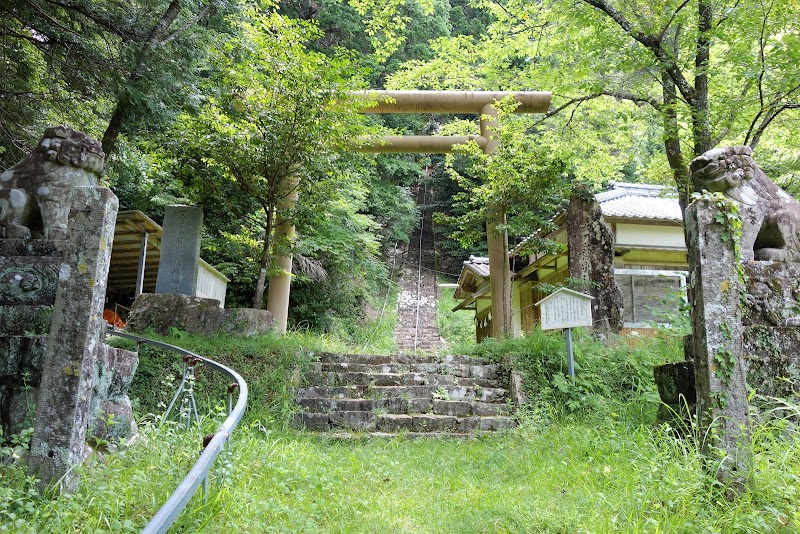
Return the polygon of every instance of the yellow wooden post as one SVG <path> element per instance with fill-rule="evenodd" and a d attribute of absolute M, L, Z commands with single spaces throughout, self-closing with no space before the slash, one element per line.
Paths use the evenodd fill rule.
<path fill-rule="evenodd" d="M 511 333 L 512 309 L 511 276 L 509 264 L 507 231 L 498 231 L 498 227 L 504 225 L 506 221 L 504 205 L 489 206 L 489 216 L 486 229 L 490 271 L 490 281 L 492 305 L 492 336 L 500 337 Z M 481 136 L 487 139 L 487 144 L 482 148 L 485 154 L 491 154 L 499 145 L 495 130 L 498 124 L 498 115 L 494 105 L 488 104 L 481 109 L 480 126 Z"/>
<path fill-rule="evenodd" d="M 288 319 L 288 313 L 292 267 L 292 253 L 276 256 L 275 265 L 279 268 L 279 272 L 270 277 L 268 292 L 267 310 L 272 313 L 274 321 L 273 328 L 276 332 L 282 334 L 286 332 Z M 294 225 L 291 220 L 286 218 L 285 213 L 294 208 L 298 198 L 299 177 L 295 173 L 285 178 L 282 198 L 278 204 L 279 214 L 276 223 L 273 240 L 273 252 L 282 242 L 290 245 L 294 243 L 296 233 Z"/>

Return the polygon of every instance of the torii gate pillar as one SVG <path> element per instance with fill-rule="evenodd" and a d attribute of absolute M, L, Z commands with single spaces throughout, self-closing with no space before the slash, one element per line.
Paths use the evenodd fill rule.
<path fill-rule="evenodd" d="M 512 332 L 512 284 L 508 248 L 508 236 L 506 231 L 498 231 L 497 227 L 505 224 L 506 220 L 505 207 L 501 205 L 489 206 L 489 218 L 486 229 L 487 241 L 490 271 L 490 286 L 492 305 L 492 332 L 494 337 L 500 337 Z M 489 104 L 482 107 L 480 121 L 480 130 L 481 136 L 486 138 L 487 142 L 483 149 L 485 154 L 491 153 L 499 146 L 499 142 L 493 134 L 498 118 L 497 111 L 493 105 Z"/>
<path fill-rule="evenodd" d="M 546 113 L 550 108 L 551 92 L 494 92 L 472 91 L 371 91 L 361 94 L 364 98 L 377 100 L 378 104 L 362 110 L 363 113 L 480 113 L 480 136 L 386 136 L 380 142 L 357 147 L 357 151 L 399 153 L 411 152 L 426 153 L 444 153 L 453 152 L 452 146 L 475 140 L 487 155 L 495 150 L 499 143 L 492 130 L 497 124 L 497 111 L 493 103 L 511 95 L 519 103 L 514 113 Z M 508 237 L 506 232 L 497 230 L 498 226 L 504 225 L 506 220 L 505 206 L 488 206 L 491 214 L 487 224 L 487 242 L 489 255 L 493 334 L 496 338 L 512 332 L 511 276 L 508 253 Z"/>

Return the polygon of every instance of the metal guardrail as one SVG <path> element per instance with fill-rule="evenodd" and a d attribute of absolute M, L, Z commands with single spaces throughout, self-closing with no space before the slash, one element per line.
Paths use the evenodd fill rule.
<path fill-rule="evenodd" d="M 192 359 L 228 377 L 233 381 L 228 389 L 228 416 L 215 433 L 192 468 L 168 499 L 143 529 L 142 534 L 158 534 L 165 533 L 184 509 L 202 482 L 207 479 L 209 470 L 241 419 L 247 404 L 248 388 L 246 381 L 235 371 L 224 365 L 176 346 L 109 328 L 106 333 L 136 341 L 137 345 L 146 344 L 174 352 L 186 358 Z M 236 388 L 240 391 L 235 406 L 231 406 L 232 391 Z"/>

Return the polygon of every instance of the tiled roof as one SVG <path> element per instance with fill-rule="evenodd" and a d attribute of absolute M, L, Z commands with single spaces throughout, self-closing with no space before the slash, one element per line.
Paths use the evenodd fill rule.
<path fill-rule="evenodd" d="M 470 256 L 469 260 L 463 262 L 464 269 L 471 271 L 478 276 L 485 278 L 489 276 L 489 261 L 488 257 L 482 257 Z"/>
<path fill-rule="evenodd" d="M 682 222 L 682 216 L 678 200 L 674 195 L 674 190 L 662 186 L 643 184 L 621 183 L 613 183 L 608 190 L 596 194 L 596 198 L 600 205 L 604 218 L 625 218 Z"/>

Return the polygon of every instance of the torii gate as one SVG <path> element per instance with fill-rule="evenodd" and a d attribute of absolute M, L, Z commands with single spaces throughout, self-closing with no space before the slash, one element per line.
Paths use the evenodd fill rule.
<path fill-rule="evenodd" d="M 493 104 L 511 95 L 518 104 L 513 113 L 546 113 L 550 108 L 551 92 L 431 91 L 398 91 L 380 90 L 359 92 L 356 96 L 371 101 L 378 101 L 376 105 L 362 109 L 361 113 L 417 113 L 480 114 L 480 136 L 384 136 L 379 142 L 354 147 L 355 151 L 375 153 L 453 153 L 453 146 L 474 140 L 487 154 L 493 152 L 499 143 L 492 135 L 492 127 L 497 123 L 497 112 Z M 498 208 L 487 223 L 487 238 L 490 268 L 490 284 L 492 299 L 493 333 L 496 337 L 511 332 L 511 276 L 509 264 L 507 232 L 497 232 L 496 227 L 505 223 L 505 212 Z M 281 272 L 270 277 L 267 309 L 274 314 L 276 330 L 280 333 L 286 332 L 288 310 L 292 259 L 291 255 L 277 258 Z M 281 220 L 276 222 L 276 234 L 292 239 L 294 235 L 294 226 L 288 221 Z M 289 207 L 296 201 L 296 183 L 292 193 L 285 201 Z"/>
<path fill-rule="evenodd" d="M 383 91 L 365 91 L 363 97 L 378 101 L 376 105 L 363 109 L 361 113 L 419 113 L 480 114 L 480 136 L 385 136 L 380 142 L 355 148 L 356 151 L 376 153 L 453 153 L 453 146 L 474 140 L 486 154 L 493 152 L 500 142 L 492 136 L 492 127 L 497 124 L 497 112 L 493 104 L 509 96 L 519 103 L 513 113 L 546 113 L 550 108 L 551 92 L 434 91 Z M 496 226 L 505 224 L 506 214 L 502 208 L 496 208 L 487 222 L 487 242 L 489 255 L 493 334 L 496 338 L 512 331 L 511 280 L 508 252 L 508 237 L 506 231 L 498 232 Z"/>

